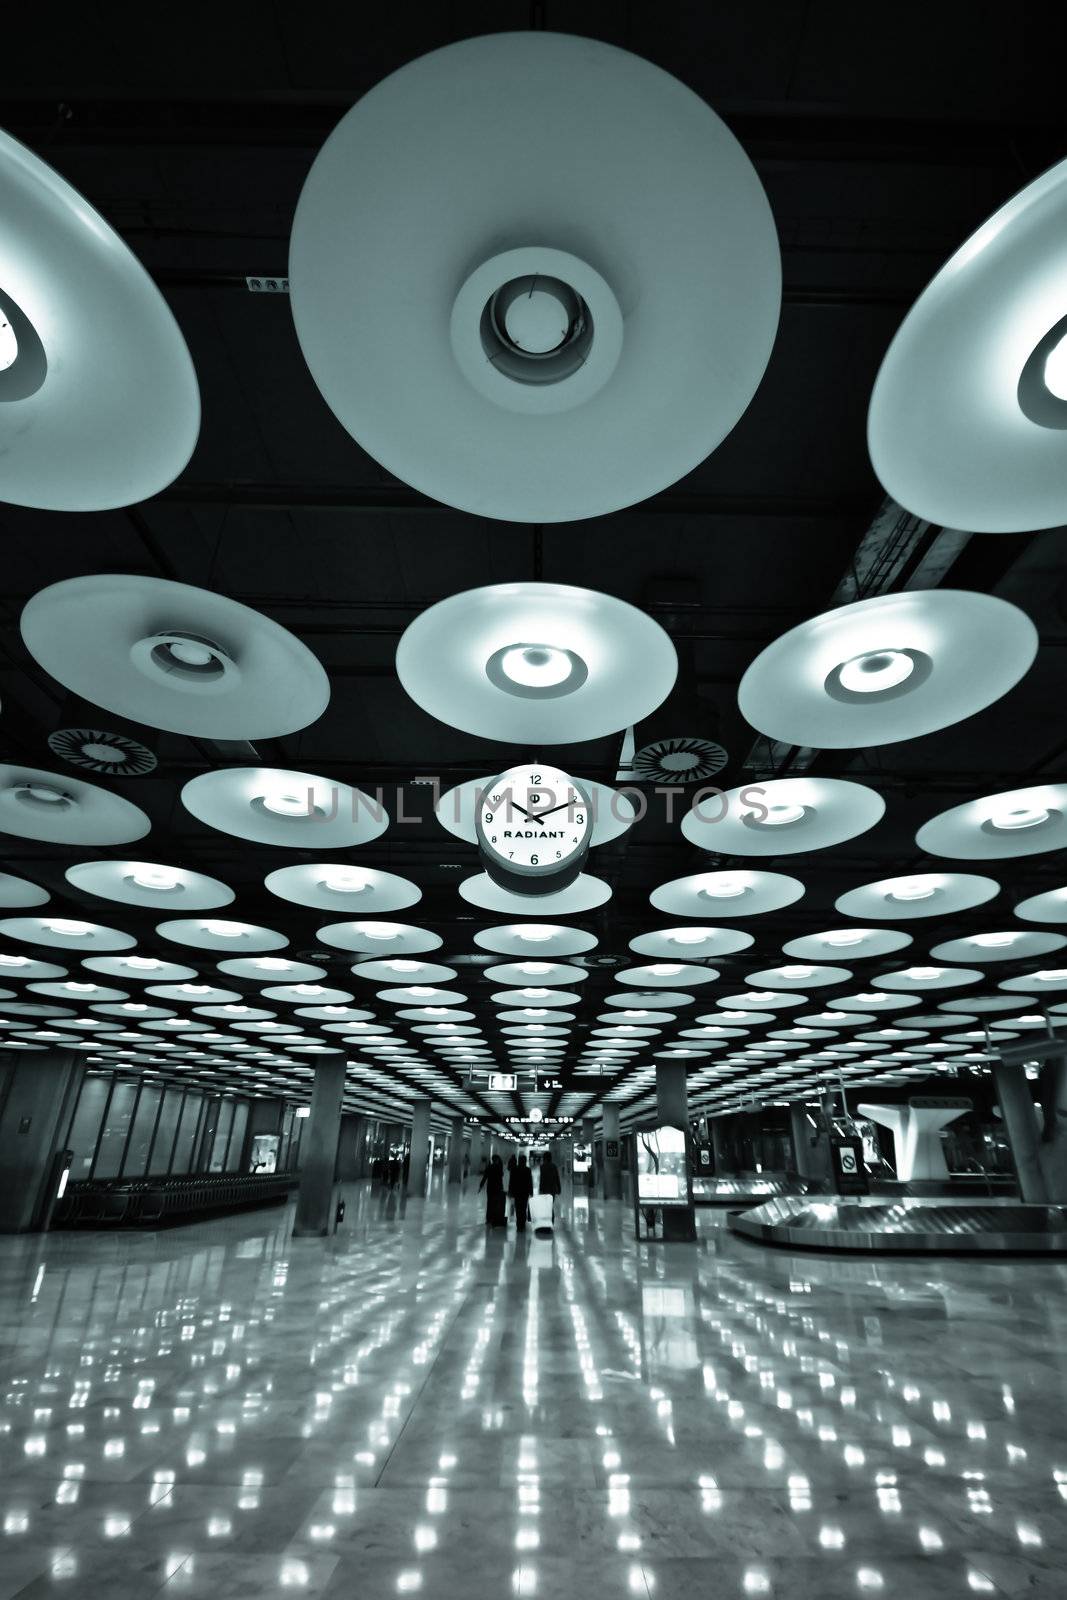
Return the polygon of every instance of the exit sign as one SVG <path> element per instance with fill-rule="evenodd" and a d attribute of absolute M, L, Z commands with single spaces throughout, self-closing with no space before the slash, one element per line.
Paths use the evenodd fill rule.
<path fill-rule="evenodd" d="M 511 1092 L 516 1091 L 518 1082 L 517 1074 L 512 1073 L 490 1072 L 488 1076 L 488 1091 Z"/>

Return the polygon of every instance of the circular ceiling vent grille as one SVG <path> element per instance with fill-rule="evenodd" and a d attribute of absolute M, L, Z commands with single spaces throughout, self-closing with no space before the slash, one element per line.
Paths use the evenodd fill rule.
<path fill-rule="evenodd" d="M 53 731 L 48 737 L 48 744 L 53 753 L 75 767 L 119 777 L 141 776 L 155 770 L 158 758 L 146 746 L 127 736 L 116 732 L 85 728 L 67 728 Z"/>
<path fill-rule="evenodd" d="M 666 784 L 687 784 L 702 781 L 720 772 L 728 762 L 728 752 L 715 741 L 697 737 L 669 737 L 651 741 L 635 753 L 631 768 L 642 781 Z"/>

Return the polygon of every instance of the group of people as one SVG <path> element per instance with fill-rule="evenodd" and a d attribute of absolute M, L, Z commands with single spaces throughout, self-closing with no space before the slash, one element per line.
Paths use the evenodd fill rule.
<path fill-rule="evenodd" d="M 494 1153 L 482 1173 L 479 1188 L 486 1191 L 486 1225 L 492 1228 L 507 1227 L 507 1200 L 512 1201 L 517 1231 L 524 1232 L 529 1215 L 529 1203 L 534 1191 L 534 1174 L 524 1154 L 509 1157 L 506 1172 L 501 1157 Z M 538 1171 L 538 1194 L 555 1196 L 561 1193 L 561 1173 L 547 1153 L 542 1159 Z"/>

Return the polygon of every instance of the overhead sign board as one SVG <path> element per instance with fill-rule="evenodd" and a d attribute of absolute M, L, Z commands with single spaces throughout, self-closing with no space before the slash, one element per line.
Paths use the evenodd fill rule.
<path fill-rule="evenodd" d="M 489 1072 L 488 1077 L 488 1091 L 493 1092 L 514 1092 L 518 1085 L 518 1077 L 516 1073 Z"/>

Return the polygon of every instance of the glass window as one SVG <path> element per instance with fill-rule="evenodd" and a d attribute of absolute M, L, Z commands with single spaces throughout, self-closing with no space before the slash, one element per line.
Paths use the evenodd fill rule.
<path fill-rule="evenodd" d="M 155 1175 L 164 1175 L 169 1172 L 172 1153 L 181 1113 L 183 1094 L 182 1089 L 173 1087 L 165 1089 L 155 1137 L 147 1171 Z"/>
<path fill-rule="evenodd" d="M 224 1168 L 230 1131 L 232 1126 L 234 1113 L 234 1101 L 225 1098 L 219 1106 L 214 1138 L 211 1148 L 209 1167 L 210 1172 L 221 1172 Z"/>
<path fill-rule="evenodd" d="M 233 1123 L 225 1166 L 227 1171 L 236 1171 L 241 1169 L 241 1159 L 248 1118 L 248 1103 L 243 1101 L 237 1103 L 235 1107 Z"/>
<path fill-rule="evenodd" d="M 116 1082 L 107 1111 L 104 1127 L 100 1137 L 96 1160 L 92 1174 L 94 1178 L 104 1179 L 118 1177 L 127 1139 L 130 1131 L 138 1089 L 136 1084 L 128 1082 Z"/>
<path fill-rule="evenodd" d="M 122 1167 L 122 1177 L 143 1177 L 147 1169 L 149 1152 L 162 1093 L 161 1087 L 154 1085 L 143 1085 L 138 1100 L 131 1133 Z"/>
<path fill-rule="evenodd" d="M 70 1171 L 71 1179 L 88 1178 L 90 1173 L 111 1084 L 111 1076 L 85 1076 L 67 1140 L 67 1146 L 75 1152 Z"/>
<path fill-rule="evenodd" d="M 203 1100 L 202 1094 L 195 1092 L 186 1092 L 170 1171 L 175 1174 L 188 1174 L 194 1170 L 192 1163 L 197 1132 Z"/>

